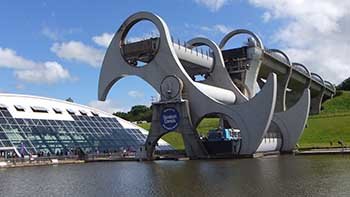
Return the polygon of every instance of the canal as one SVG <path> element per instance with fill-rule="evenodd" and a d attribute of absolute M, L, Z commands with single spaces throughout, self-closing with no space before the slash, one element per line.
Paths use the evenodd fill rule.
<path fill-rule="evenodd" d="M 106 162 L 69 165 L 7 169 L 0 169 L 0 197 L 25 196 L 73 196 L 78 197 L 101 196 L 187 196 L 294 196 L 350 196 L 350 155 L 296 156 L 286 155 L 253 159 L 227 160 L 193 161 L 166 161 L 144 162 Z"/>

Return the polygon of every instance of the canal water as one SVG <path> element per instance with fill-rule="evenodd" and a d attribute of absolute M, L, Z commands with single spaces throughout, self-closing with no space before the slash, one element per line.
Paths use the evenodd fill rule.
<path fill-rule="evenodd" d="M 196 161 L 166 161 L 144 162 L 106 162 L 82 164 L 39 167 L 31 167 L 12 169 L 0 169 L 0 197 L 25 196 L 70 196 L 75 197 L 104 196 L 155 196 L 245 196 L 350 196 L 350 155 L 340 156 L 293 156 L 287 155 L 252 159 Z"/>

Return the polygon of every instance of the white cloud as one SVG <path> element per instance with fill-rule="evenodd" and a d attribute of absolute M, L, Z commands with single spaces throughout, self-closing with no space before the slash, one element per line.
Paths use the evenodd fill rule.
<path fill-rule="evenodd" d="M 103 34 L 96 36 L 95 35 L 92 39 L 97 45 L 105 47 L 108 47 L 114 35 L 115 34 L 109 33 L 103 33 Z"/>
<path fill-rule="evenodd" d="M 16 77 L 21 80 L 34 83 L 40 83 L 44 81 L 45 82 L 49 84 L 52 84 L 63 79 L 69 79 L 71 78 L 69 73 L 68 70 L 64 69 L 59 63 L 55 62 L 45 62 L 39 66 L 40 68 L 41 69 L 20 70 L 15 71 Z"/>
<path fill-rule="evenodd" d="M 101 66 L 104 54 L 104 52 L 103 51 L 90 46 L 84 44 L 84 43 L 77 41 L 70 41 L 68 42 L 58 43 L 54 43 L 52 47 L 51 46 L 51 51 L 55 53 L 58 57 L 65 59 L 79 62 L 88 64 L 94 67 L 98 67 Z"/>
<path fill-rule="evenodd" d="M 311 71 L 318 73 L 325 79 L 334 83 L 338 83 L 350 76 L 350 60 L 348 57 L 350 53 L 350 25 L 350 1 L 335 1 L 329 0 L 307 1 L 273 0 L 249 0 L 254 5 L 266 9 L 263 17 L 265 21 L 276 19 L 284 20 L 287 24 L 280 27 L 273 36 L 274 41 L 279 43 L 288 54 L 294 62 L 299 62 L 303 63 L 309 67 Z"/>
<path fill-rule="evenodd" d="M 83 31 L 79 28 L 74 28 L 64 29 L 54 28 L 50 28 L 46 26 L 44 26 L 41 31 L 42 34 L 48 38 L 55 41 L 59 40 L 63 40 L 65 36 L 80 32 Z"/>
<path fill-rule="evenodd" d="M 105 100 L 107 101 L 90 101 L 88 104 L 88 106 L 99 109 L 106 112 L 110 113 L 121 112 L 125 112 L 128 110 L 120 108 L 119 108 L 117 103 L 109 99 Z"/>
<path fill-rule="evenodd" d="M 23 81 L 35 83 L 41 83 L 52 84 L 60 81 L 67 80 L 71 79 L 68 69 L 67 71 L 63 66 L 56 62 L 49 61 L 45 62 L 36 62 L 22 57 L 18 55 L 14 50 L 6 48 L 0 48 L 0 68 L 2 67 L 6 68 L 13 69 L 15 74 L 16 78 Z"/>
<path fill-rule="evenodd" d="M 17 69 L 28 69 L 35 68 L 37 64 L 34 61 L 26 59 L 20 56 L 18 56 L 14 50 L 7 48 L 1 48 L 0 46 L 0 67 L 10 68 Z"/>
<path fill-rule="evenodd" d="M 131 37 L 127 38 L 127 41 L 125 42 L 129 43 L 141 41 L 147 39 L 145 37 L 141 37 L 140 35 L 140 37 L 134 36 L 135 37 Z"/>
<path fill-rule="evenodd" d="M 47 37 L 53 40 L 57 40 L 61 38 L 59 37 L 61 37 L 57 31 L 54 31 L 47 27 L 44 27 L 42 30 L 42 34 Z"/>
<path fill-rule="evenodd" d="M 272 17 L 270 12 L 264 12 L 264 14 L 262 16 L 264 22 L 269 22 L 271 18 Z"/>
<path fill-rule="evenodd" d="M 17 90 L 24 90 L 26 88 L 24 84 L 16 84 L 15 87 Z"/>
<path fill-rule="evenodd" d="M 106 32 L 99 35 L 95 36 L 92 37 L 93 42 L 98 45 L 104 47 L 108 47 L 114 36 L 114 33 L 110 33 Z M 159 37 L 159 33 L 157 29 L 153 28 L 152 28 L 149 33 L 143 33 L 142 35 L 138 36 L 133 35 L 131 36 L 127 36 L 126 38 L 126 42 L 135 42 L 147 39 L 153 37 Z"/>
<path fill-rule="evenodd" d="M 154 29 L 153 28 L 150 32 L 142 34 L 141 36 L 127 36 L 126 38 L 126 42 L 136 42 L 147 39 L 157 37 L 159 37 L 159 33 L 158 30 Z"/>
<path fill-rule="evenodd" d="M 199 28 L 203 31 L 211 32 L 216 33 L 226 34 L 233 30 L 233 28 L 229 26 L 221 24 L 217 24 L 215 25 L 208 27 L 210 26 L 200 26 Z"/>
<path fill-rule="evenodd" d="M 132 90 L 128 92 L 128 96 L 129 96 L 133 98 L 143 98 L 144 96 L 144 94 L 142 92 L 134 90 Z"/>
<path fill-rule="evenodd" d="M 222 7 L 228 2 L 231 0 L 195 0 L 196 3 L 199 4 L 203 5 L 209 9 L 210 11 L 215 12 L 217 11 Z"/>
<path fill-rule="evenodd" d="M 220 24 L 217 24 L 216 26 L 215 24 L 213 29 L 220 32 L 224 34 L 226 34 L 233 30 L 233 28 L 231 28 L 231 27 Z"/>
<path fill-rule="evenodd" d="M 100 46 L 105 47 L 107 48 L 112 40 L 114 35 L 115 34 L 109 33 L 103 33 L 100 35 L 92 37 L 93 42 Z M 147 39 L 153 37 L 159 36 L 159 33 L 156 33 L 156 30 L 153 30 L 149 33 L 144 33 L 143 35 L 139 36 L 130 36 L 126 38 L 126 42 L 136 42 Z"/>

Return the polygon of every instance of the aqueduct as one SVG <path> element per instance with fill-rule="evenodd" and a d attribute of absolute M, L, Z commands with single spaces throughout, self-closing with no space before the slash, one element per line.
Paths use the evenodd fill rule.
<path fill-rule="evenodd" d="M 299 63 L 292 63 L 286 54 L 277 49 L 267 49 L 258 36 L 249 30 L 237 29 L 227 34 L 218 45 L 209 39 L 200 37 L 194 38 L 183 44 L 173 41 L 166 23 L 157 15 L 147 12 L 139 12 L 128 17 L 115 34 L 106 53 L 100 74 L 98 94 L 99 100 L 105 100 L 111 87 L 120 79 L 129 75 L 137 75 L 152 86 L 161 96 L 160 101 L 152 104 L 153 113 L 151 129 L 145 144 L 146 156 L 150 160 L 153 155 L 154 147 L 161 136 L 172 131 L 176 131 L 182 134 L 187 155 L 192 158 L 207 158 L 210 154 L 200 139 L 196 129 L 200 121 L 209 114 L 215 114 L 219 116 L 222 127 L 235 128 L 240 130 L 241 139 L 238 149 L 231 154 L 244 155 L 251 155 L 258 151 L 268 151 L 275 150 L 283 152 L 289 152 L 293 150 L 304 129 L 309 114 L 316 114 L 320 112 L 322 101 L 332 97 L 335 93 L 335 87 L 329 82 L 324 80 L 318 75 L 309 71 L 307 67 Z M 137 23 L 144 20 L 152 22 L 159 31 L 159 36 L 130 43 L 125 39 L 131 28 Z M 233 37 L 240 34 L 245 34 L 250 37 L 246 45 L 238 48 L 225 49 L 225 45 Z M 204 53 L 195 49 L 201 46 L 210 47 L 211 53 Z M 202 81 L 195 80 L 198 75 L 204 76 Z M 142 67 L 136 65 L 142 61 Z"/>

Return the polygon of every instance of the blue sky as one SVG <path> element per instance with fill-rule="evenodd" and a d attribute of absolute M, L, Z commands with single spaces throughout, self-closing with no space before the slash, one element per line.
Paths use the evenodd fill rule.
<path fill-rule="evenodd" d="M 136 104 L 149 104 L 152 96 L 156 95 L 153 89 L 138 78 L 132 77 L 124 79 L 114 86 L 105 103 L 97 102 L 97 90 L 98 78 L 102 59 L 110 38 L 128 16 L 138 11 L 151 11 L 162 17 L 168 25 L 173 37 L 183 40 L 187 40 L 197 36 L 205 36 L 218 43 L 229 30 L 240 28 L 246 28 L 260 35 L 266 47 L 283 49 L 291 56 L 292 60 L 304 63 L 313 71 L 319 73 L 327 80 L 337 83 L 350 76 L 349 64 L 350 46 L 350 40 L 348 36 L 350 32 L 350 2 L 339 2 L 335 4 L 330 0 L 313 1 L 255 0 L 224 0 L 126 1 L 27 1 L 2 0 L 0 6 L 0 92 L 30 94 L 63 99 L 71 97 L 77 102 L 101 108 L 108 111 L 125 110 Z M 142 28 L 134 33 L 141 36 L 145 34 Z M 242 40 L 234 40 L 231 44 L 240 45 Z"/>

